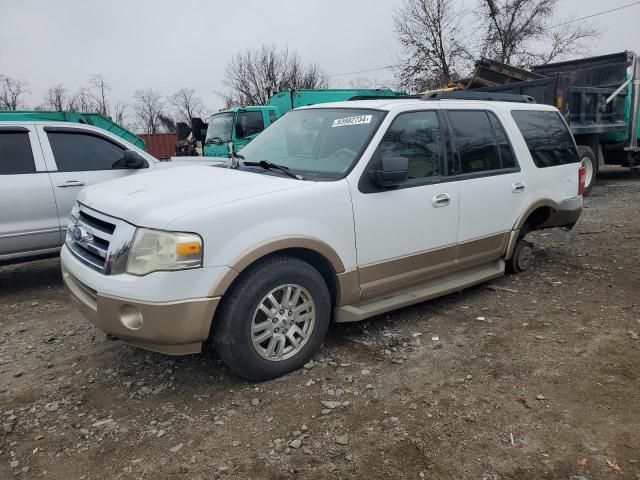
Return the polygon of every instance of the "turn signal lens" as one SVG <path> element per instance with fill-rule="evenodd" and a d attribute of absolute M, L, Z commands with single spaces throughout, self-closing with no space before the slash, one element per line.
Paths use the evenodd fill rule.
<path fill-rule="evenodd" d="M 185 243 L 176 243 L 176 255 L 193 255 L 201 253 L 201 242 L 187 242 Z"/>

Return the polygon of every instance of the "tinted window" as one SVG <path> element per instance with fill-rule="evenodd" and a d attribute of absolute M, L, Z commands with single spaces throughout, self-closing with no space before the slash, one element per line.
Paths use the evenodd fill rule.
<path fill-rule="evenodd" d="M 275 111 L 271 110 L 268 111 L 270 122 L 271 123 L 275 122 L 277 119 L 277 117 Z"/>
<path fill-rule="evenodd" d="M 81 171 L 111 170 L 118 161 L 123 159 L 124 149 L 109 141 L 100 137 L 82 133 L 60 132 L 48 132 L 48 136 L 56 163 L 59 171 Z"/>
<path fill-rule="evenodd" d="M 462 174 L 474 173 L 500 169 L 500 157 L 498 151 L 494 132 L 486 111 L 448 111 L 460 159 Z"/>
<path fill-rule="evenodd" d="M 260 111 L 248 111 L 246 112 L 240 112 L 237 117 L 236 130 L 237 137 L 241 138 L 260 133 L 264 128 L 264 124 L 262 114 Z"/>
<path fill-rule="evenodd" d="M 548 111 L 512 111 L 512 115 L 525 140 L 534 162 L 536 166 L 541 168 L 579 162 L 577 151 L 570 132 L 561 118 L 558 112 Z"/>
<path fill-rule="evenodd" d="M 35 172 L 35 166 L 28 133 L 26 132 L 0 132 L 0 175 L 26 174 Z"/>
<path fill-rule="evenodd" d="M 514 168 L 516 167 L 516 160 L 505 132 L 497 117 L 492 112 L 488 112 L 489 118 L 494 131 L 501 162 L 501 166 L 503 169 Z"/>
<path fill-rule="evenodd" d="M 409 182 L 444 175 L 444 157 L 442 145 L 442 136 L 437 114 L 433 111 L 416 112 L 400 114 L 396 117 L 382 139 L 379 150 L 382 157 L 406 157 L 409 161 L 409 170 L 408 174 Z"/>

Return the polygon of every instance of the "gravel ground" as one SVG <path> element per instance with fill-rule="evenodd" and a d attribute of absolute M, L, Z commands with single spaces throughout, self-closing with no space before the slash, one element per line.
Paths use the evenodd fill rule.
<path fill-rule="evenodd" d="M 253 385 L 234 376 L 210 353 L 178 358 L 149 353 L 107 339 L 77 313 L 62 287 L 56 259 L 0 268 L 0 478 L 101 479 L 329 478 L 408 479 L 565 479 L 640 478 L 640 215 L 640 171 L 608 170 L 587 201 L 583 217 L 572 232 L 548 231 L 531 235 L 537 249 L 534 269 L 358 324 L 333 326 L 322 351 L 305 369 L 275 381 Z"/>

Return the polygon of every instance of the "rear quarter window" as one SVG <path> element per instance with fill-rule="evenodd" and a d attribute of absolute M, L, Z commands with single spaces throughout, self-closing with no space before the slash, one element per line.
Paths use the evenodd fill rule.
<path fill-rule="evenodd" d="M 571 134 L 558 112 L 550 111 L 517 110 L 510 112 L 526 143 L 535 164 L 538 168 L 543 168 L 579 162 L 577 150 Z"/>

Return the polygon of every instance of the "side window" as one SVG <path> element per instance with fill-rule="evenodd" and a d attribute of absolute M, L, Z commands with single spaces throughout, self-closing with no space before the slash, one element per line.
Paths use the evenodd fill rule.
<path fill-rule="evenodd" d="M 402 113 L 396 117 L 382 139 L 379 148 L 380 156 L 385 157 L 406 157 L 409 161 L 408 183 L 415 183 L 425 179 L 444 175 L 444 156 L 442 134 L 436 111 Z"/>
<path fill-rule="evenodd" d="M 270 122 L 270 123 L 274 123 L 277 119 L 277 118 L 276 114 L 274 110 L 270 110 L 268 111 Z"/>
<path fill-rule="evenodd" d="M 0 131 L 0 175 L 6 175 L 27 174 L 36 172 L 35 165 L 28 132 Z"/>
<path fill-rule="evenodd" d="M 60 171 L 68 172 L 83 171 L 110 170 L 117 167 L 116 163 L 124 157 L 124 148 L 100 137 L 85 133 L 65 132 L 48 132 L 47 134 L 59 172 Z"/>
<path fill-rule="evenodd" d="M 467 174 L 500 169 L 500 158 L 493 129 L 486 111 L 458 110 L 449 110 L 448 112 L 460 159 L 462 174 Z"/>
<path fill-rule="evenodd" d="M 241 112 L 237 115 L 236 132 L 236 136 L 239 138 L 244 138 L 261 132 L 264 128 L 264 123 L 262 113 L 261 111 L 244 111 L 246 112 Z"/>
<path fill-rule="evenodd" d="M 558 113 L 553 111 L 533 111 L 522 110 L 518 111 L 512 111 L 512 115 L 527 145 L 536 166 L 542 168 L 579 162 L 577 151 L 570 132 Z"/>
<path fill-rule="evenodd" d="M 494 113 L 488 111 L 489 118 L 495 134 L 501 162 L 501 167 L 504 169 L 515 168 L 517 165 L 514 154 L 502 125 Z"/>

